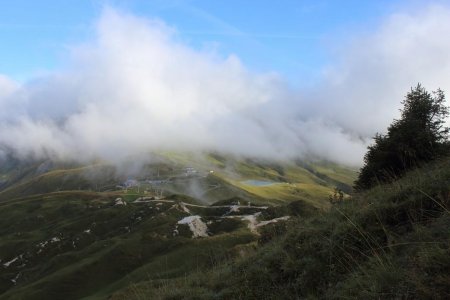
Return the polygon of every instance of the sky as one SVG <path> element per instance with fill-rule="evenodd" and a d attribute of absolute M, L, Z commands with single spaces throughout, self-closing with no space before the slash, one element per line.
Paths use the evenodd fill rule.
<path fill-rule="evenodd" d="M 299 158 L 329 160 L 360 167 L 367 147 L 376 132 L 382 132 L 399 114 L 400 103 L 410 88 L 420 82 L 430 91 L 440 88 L 450 91 L 450 40 L 443 37 L 450 37 L 450 4 L 446 1 L 351 1 L 181 1 L 48 1 L 0 0 L 0 156 L 11 152 L 18 157 L 48 158 L 86 161 L 101 159 L 116 162 L 131 156 L 154 151 L 216 151 L 238 156 L 283 160 Z"/>
<path fill-rule="evenodd" d="M 197 49 L 212 48 L 226 55 L 232 53 L 237 55 L 250 68 L 256 71 L 276 71 L 294 85 L 304 85 L 315 81 L 320 74 L 320 70 L 328 63 L 333 41 L 362 30 L 369 30 L 383 17 L 394 11 L 405 1 L 387 0 L 365 1 L 348 0 L 338 1 L 334 0 L 322 1 L 287 0 L 275 1 L 238 0 L 222 1 L 162 0 L 140 1 L 136 0 L 114 1 L 41 0 L 37 1 L 17 0 L 0 0 L 1 7 L 0 16 L 0 71 L 18 80 L 23 81 L 56 68 L 64 62 L 67 46 L 87 40 L 92 34 L 92 28 L 95 21 L 101 14 L 106 5 L 143 17 L 158 18 L 175 28 L 184 42 Z"/>

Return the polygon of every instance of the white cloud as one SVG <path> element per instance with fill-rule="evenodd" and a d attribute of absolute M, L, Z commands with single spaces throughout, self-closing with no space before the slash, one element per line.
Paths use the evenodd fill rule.
<path fill-rule="evenodd" d="M 399 116 L 398 111 L 401 107 L 400 102 L 409 90 L 419 82 L 430 91 L 435 90 L 439 87 L 448 93 L 450 88 L 450 40 L 446 37 L 450 36 L 450 9 L 443 6 L 432 5 L 418 8 L 414 12 L 404 13 L 397 13 L 386 18 L 375 32 L 356 38 L 344 48 L 340 55 L 338 63 L 328 70 L 324 84 L 317 92 L 317 96 L 323 103 L 314 107 L 315 113 L 332 119 L 345 129 L 353 131 L 364 137 L 373 135 L 374 131 L 384 131 L 394 118 Z"/>
<path fill-rule="evenodd" d="M 131 155 L 160 150 L 218 151 L 240 155 L 280 159 L 299 157 L 319 157 L 354 165 L 360 163 L 370 136 L 386 127 L 397 114 L 399 102 L 412 85 L 421 82 L 431 90 L 439 86 L 449 91 L 450 41 L 446 38 L 450 32 L 450 11 L 444 7 L 431 7 L 417 14 L 399 14 L 389 17 L 375 33 L 355 39 L 340 56 L 340 63 L 333 66 L 325 76 L 322 85 L 307 97 L 288 89 L 275 74 L 258 74 L 249 72 L 234 54 L 224 58 L 215 53 L 195 50 L 179 40 L 176 31 L 158 20 L 148 20 L 106 9 L 97 24 L 97 35 L 95 39 L 71 50 L 71 61 L 66 69 L 19 87 L 0 76 L 0 144 L 15 151 L 21 156 L 49 156 L 86 160 L 100 158 L 116 161 Z"/>

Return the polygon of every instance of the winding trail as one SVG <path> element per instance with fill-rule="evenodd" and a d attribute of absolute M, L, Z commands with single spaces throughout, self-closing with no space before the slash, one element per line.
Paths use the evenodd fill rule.
<path fill-rule="evenodd" d="M 177 225 L 187 224 L 193 234 L 192 238 L 205 237 L 209 237 L 207 224 L 201 220 L 201 216 L 192 214 L 188 207 L 193 207 L 210 209 L 219 208 L 229 208 L 230 210 L 218 219 L 239 219 L 248 222 L 248 229 L 254 234 L 259 235 L 258 228 L 270 224 L 288 220 L 291 216 L 286 216 L 275 218 L 270 220 L 258 221 L 258 216 L 260 216 L 262 212 L 257 212 L 253 214 L 239 215 L 228 215 L 231 213 L 235 213 L 239 212 L 241 208 L 247 208 L 263 210 L 268 209 L 268 206 L 259 206 L 237 205 L 219 205 L 217 206 L 193 204 L 171 200 L 155 199 L 152 197 L 141 197 L 136 199 L 133 203 L 149 203 L 154 202 L 158 204 L 167 203 L 177 203 L 172 206 L 172 208 L 178 205 L 181 210 L 189 215 L 177 222 Z M 175 231 L 179 232 L 176 227 Z"/>

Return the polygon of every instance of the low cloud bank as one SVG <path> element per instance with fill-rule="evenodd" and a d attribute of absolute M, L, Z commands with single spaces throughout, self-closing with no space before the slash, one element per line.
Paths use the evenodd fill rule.
<path fill-rule="evenodd" d="M 439 88 L 450 91 L 450 39 L 450 9 L 440 6 L 430 6 L 420 12 L 392 15 L 381 23 L 380 27 L 369 35 L 357 38 L 343 49 L 335 64 L 327 70 L 321 84 L 310 92 L 291 90 L 276 74 L 258 74 L 250 71 L 233 55 L 224 58 L 215 53 L 195 50 L 181 41 L 175 30 L 160 21 L 140 18 L 111 9 L 106 9 L 96 24 L 96 39 L 71 49 L 70 61 L 64 69 L 49 76 L 20 85 L 0 75 L 0 152 L 12 151 L 19 157 L 48 157 L 86 161 L 99 158 L 115 162 L 130 156 L 155 151 L 215 151 L 236 155 L 274 159 L 321 158 L 355 166 L 361 163 L 367 144 L 375 132 L 383 130 L 398 113 L 399 103 L 411 86 L 421 81 L 427 89 Z"/>

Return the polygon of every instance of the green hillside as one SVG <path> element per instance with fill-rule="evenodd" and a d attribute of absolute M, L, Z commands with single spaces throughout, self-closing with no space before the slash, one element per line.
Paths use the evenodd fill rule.
<path fill-rule="evenodd" d="M 160 187 L 169 194 L 174 193 L 187 195 L 209 204 L 234 197 L 242 197 L 244 201 L 257 201 L 258 203 L 281 204 L 285 201 L 292 201 L 300 199 L 307 201 L 316 206 L 324 208 L 328 205 L 327 196 L 336 186 L 347 192 L 351 192 L 351 185 L 356 176 L 355 170 L 333 164 L 300 162 L 294 163 L 245 160 L 229 157 L 224 157 L 214 154 L 200 156 L 191 154 L 166 153 L 153 156 L 154 163 L 145 164 L 137 171 L 130 175 L 120 171 L 109 165 L 102 163 L 87 166 L 45 161 L 30 163 L 12 168 L 5 164 L 0 166 L 0 174 L 5 178 L 3 187 L 0 191 L 0 201 L 34 195 L 61 191 L 86 190 L 99 192 L 121 190 L 116 187 L 130 178 L 138 180 L 143 189 L 151 187 L 144 182 L 149 179 L 169 181 Z M 256 186 L 247 182 L 252 180 L 267 182 L 268 186 Z M 194 174 L 185 174 L 186 167 L 194 170 Z"/>
<path fill-rule="evenodd" d="M 222 299 L 429 299 L 450 299 L 450 196 L 450 159 L 445 159 L 409 172 L 405 177 L 390 184 L 385 184 L 355 195 L 351 199 L 334 205 L 329 211 L 307 217 L 293 218 L 283 229 L 271 228 L 260 237 L 258 250 L 253 254 L 239 259 L 232 264 L 224 264 L 206 273 L 197 273 L 187 278 L 161 284 L 151 280 L 131 287 L 116 294 L 113 299 Z"/>
<path fill-rule="evenodd" d="M 286 163 L 236 159 L 215 154 L 200 157 L 189 154 L 164 153 L 152 163 L 148 163 L 132 175 L 102 163 L 83 165 L 45 161 L 37 162 L 17 162 L 1 165 L 3 187 L 0 194 L 0 299 L 103 299 L 124 294 L 126 298 L 135 297 L 129 293 L 140 292 L 140 286 L 149 284 L 157 286 L 177 283 L 196 274 L 221 267 L 226 263 L 251 255 L 258 249 L 258 242 L 267 237 L 272 228 L 283 227 L 296 215 L 308 216 L 329 208 L 328 196 L 336 185 L 349 186 L 352 179 L 345 177 L 355 172 L 338 166 L 300 163 Z M 337 174 L 335 178 L 328 174 Z"/>
<path fill-rule="evenodd" d="M 335 204 L 330 204 L 328 197 L 335 186 L 348 186 L 353 171 L 325 162 L 278 163 L 224 158 L 216 155 L 194 160 L 188 155 L 171 155 L 169 159 L 145 166 L 133 179 L 134 185 L 124 187 L 124 181 L 129 179 L 105 165 L 74 166 L 37 172 L 41 164 L 30 165 L 25 176 L 16 176 L 0 194 L 0 299 L 293 299 L 297 298 L 426 299 L 449 299 L 450 247 L 448 236 L 450 228 L 450 159 L 441 160 L 412 171 L 397 181 L 354 194 Z"/>

